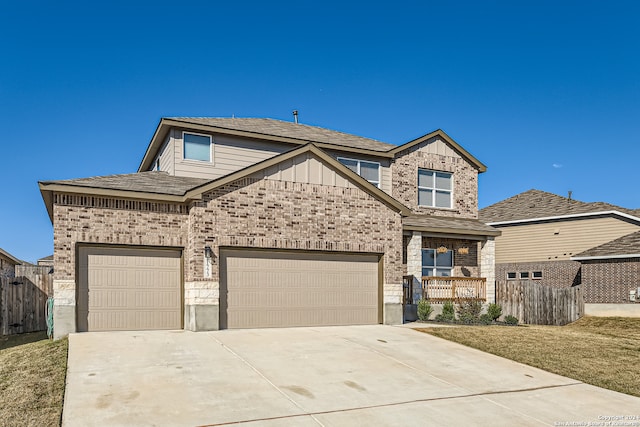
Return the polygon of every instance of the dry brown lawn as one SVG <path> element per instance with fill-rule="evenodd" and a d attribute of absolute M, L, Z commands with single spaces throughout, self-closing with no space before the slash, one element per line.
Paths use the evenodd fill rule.
<path fill-rule="evenodd" d="M 488 326 L 463 326 L 418 329 L 420 331 L 490 353 L 594 385 L 632 395 L 640 396 L 640 319 L 636 318 L 607 318 L 586 317 L 563 327 L 533 325 L 514 327 Z"/>
<path fill-rule="evenodd" d="M 26 334 L 9 336 L 0 336 L 0 426 L 60 426 L 66 375 L 68 339 L 53 342 L 48 340 L 45 333 Z"/>

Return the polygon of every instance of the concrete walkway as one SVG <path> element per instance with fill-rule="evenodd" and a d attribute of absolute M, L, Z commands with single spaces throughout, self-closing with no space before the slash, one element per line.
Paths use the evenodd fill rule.
<path fill-rule="evenodd" d="M 69 363 L 62 426 L 213 426 L 235 424 L 250 426 L 395 426 L 418 425 L 449 426 L 551 426 L 605 422 L 605 417 L 639 415 L 640 399 L 588 385 L 462 346 L 405 327 L 370 326 L 244 330 L 195 333 L 180 331 L 87 333 L 71 335 L 69 341 Z"/>

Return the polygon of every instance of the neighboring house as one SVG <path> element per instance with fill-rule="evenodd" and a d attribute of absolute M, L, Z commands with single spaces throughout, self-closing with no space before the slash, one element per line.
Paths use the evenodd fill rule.
<path fill-rule="evenodd" d="M 53 255 L 49 255 L 49 256 L 44 257 L 37 260 L 37 265 L 40 266 L 53 266 Z"/>
<path fill-rule="evenodd" d="M 640 247 L 638 243 L 640 228 L 640 211 L 628 209 L 602 202 L 588 203 L 537 190 L 530 190 L 479 210 L 479 219 L 503 232 L 496 240 L 496 280 L 535 280 L 554 287 L 566 287 L 582 284 L 585 298 L 585 314 L 597 315 L 608 314 L 640 315 L 640 304 L 634 305 L 629 293 L 640 286 Z"/>
<path fill-rule="evenodd" d="M 54 229 L 54 327 L 57 338 L 72 332 L 124 329 L 164 329 L 213 330 L 227 328 L 396 323 L 403 323 L 403 276 L 463 276 L 487 279 L 482 292 L 490 303 L 494 297 L 494 239 L 499 232 L 477 220 L 477 181 L 486 167 L 440 130 L 398 146 L 326 129 L 270 119 L 164 118 L 159 124 L 136 173 L 39 183 Z"/>
<path fill-rule="evenodd" d="M 6 277 L 11 278 L 15 277 L 15 266 L 21 264 L 22 262 L 1 248 L 0 249 L 0 277 Z"/>

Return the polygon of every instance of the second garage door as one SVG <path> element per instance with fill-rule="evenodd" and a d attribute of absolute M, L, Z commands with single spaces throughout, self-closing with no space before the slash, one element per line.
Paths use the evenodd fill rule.
<path fill-rule="evenodd" d="M 79 276 L 78 293 L 78 331 L 140 330 L 155 329 L 180 329 L 182 325 L 181 272 L 181 252 L 177 250 L 167 250 L 126 247 L 80 247 L 78 259 Z"/>
<path fill-rule="evenodd" d="M 379 268 L 379 257 L 375 255 L 361 255 L 334 253 L 277 252 L 227 249 L 221 251 L 220 328 L 245 328 L 374 324 L 381 323 Z"/>

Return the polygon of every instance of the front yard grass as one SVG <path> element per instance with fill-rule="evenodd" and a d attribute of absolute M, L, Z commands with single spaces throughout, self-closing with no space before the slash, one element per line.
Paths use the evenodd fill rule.
<path fill-rule="evenodd" d="M 518 327 L 480 326 L 460 326 L 417 329 L 423 332 L 551 372 L 604 388 L 640 397 L 640 370 L 637 365 L 640 358 L 640 319 L 612 317 L 608 318 L 584 317 L 573 323 L 565 326 L 548 326 L 530 325 Z"/>
<path fill-rule="evenodd" d="M 66 375 L 68 341 L 65 339 L 53 342 L 48 340 L 44 332 L 6 336 L 0 336 L 0 426 L 60 426 Z"/>

